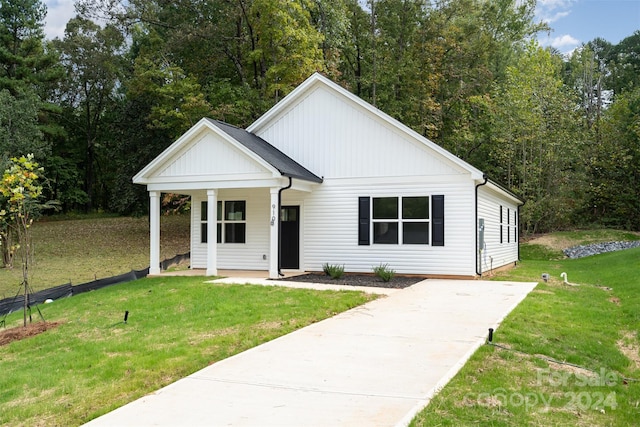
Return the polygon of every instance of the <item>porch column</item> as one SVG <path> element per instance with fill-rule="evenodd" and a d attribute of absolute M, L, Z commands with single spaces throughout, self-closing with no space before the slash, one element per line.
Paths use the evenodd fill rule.
<path fill-rule="evenodd" d="M 207 248 L 207 263 L 206 276 L 213 276 L 217 275 L 217 190 L 207 190 Z"/>
<path fill-rule="evenodd" d="M 151 191 L 149 192 L 150 202 L 150 210 L 149 214 L 150 224 L 150 265 L 149 274 L 160 274 L 160 192 Z"/>
<path fill-rule="evenodd" d="M 270 238 L 269 261 L 269 278 L 274 279 L 279 279 L 278 270 L 278 254 L 279 250 L 278 246 L 279 236 L 279 227 L 278 196 L 280 188 L 270 188 Z"/>

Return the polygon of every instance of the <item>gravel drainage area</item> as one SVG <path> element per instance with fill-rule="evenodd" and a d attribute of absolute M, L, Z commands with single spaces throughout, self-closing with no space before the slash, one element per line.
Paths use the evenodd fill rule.
<path fill-rule="evenodd" d="M 563 252 L 568 258 L 579 258 L 610 252 L 640 247 L 640 241 L 619 241 L 617 242 L 609 242 L 586 245 L 582 245 L 564 249 Z"/>

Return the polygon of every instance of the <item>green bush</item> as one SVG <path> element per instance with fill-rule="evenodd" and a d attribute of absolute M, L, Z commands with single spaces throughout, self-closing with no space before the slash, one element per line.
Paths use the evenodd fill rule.
<path fill-rule="evenodd" d="M 379 266 L 375 267 L 373 267 L 373 272 L 385 282 L 389 282 L 394 276 L 395 275 L 395 271 L 393 269 L 389 268 L 389 264 L 380 264 Z"/>
<path fill-rule="evenodd" d="M 323 272 L 327 275 L 331 277 L 333 279 L 338 279 L 342 277 L 344 273 L 344 265 L 341 266 L 336 264 L 336 265 L 326 263 L 324 264 L 323 265 Z"/>

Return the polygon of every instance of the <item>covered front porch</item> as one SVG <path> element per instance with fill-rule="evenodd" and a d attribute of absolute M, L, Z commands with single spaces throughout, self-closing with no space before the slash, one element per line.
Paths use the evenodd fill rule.
<path fill-rule="evenodd" d="M 282 247 L 282 224 L 280 212 L 283 191 L 311 192 L 323 180 L 257 136 L 245 130 L 214 120 L 204 118 L 200 121 L 157 157 L 133 178 L 134 183 L 146 185 L 150 202 L 150 274 L 160 274 L 160 221 L 162 192 L 191 195 L 191 246 L 192 268 L 203 268 L 207 276 L 219 276 L 219 268 L 266 270 L 270 278 L 280 278 Z"/>
<path fill-rule="evenodd" d="M 303 184 L 302 188 L 292 182 L 280 187 L 236 188 L 196 191 L 189 194 L 191 198 L 190 231 L 190 268 L 206 276 L 220 276 L 221 269 L 227 272 L 244 271 L 255 271 L 266 272 L 265 277 L 276 279 L 281 277 L 290 270 L 299 271 L 301 266 L 300 255 L 301 238 L 300 211 L 301 200 L 309 189 Z M 150 191 L 150 275 L 160 274 L 160 221 L 162 192 Z M 288 189 L 287 202 L 296 199 L 296 206 L 282 206 L 282 193 Z"/>

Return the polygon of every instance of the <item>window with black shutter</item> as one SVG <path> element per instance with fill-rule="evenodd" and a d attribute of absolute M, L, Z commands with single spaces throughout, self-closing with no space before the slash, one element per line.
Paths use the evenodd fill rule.
<path fill-rule="evenodd" d="M 436 196 L 378 197 L 359 197 L 358 216 L 358 245 L 382 244 L 407 245 L 414 244 L 429 245 L 431 236 L 433 246 L 444 246 L 444 195 Z"/>

